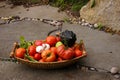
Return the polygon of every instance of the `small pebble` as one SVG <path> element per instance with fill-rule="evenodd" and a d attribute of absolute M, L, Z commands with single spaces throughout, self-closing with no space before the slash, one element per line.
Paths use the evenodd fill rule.
<path fill-rule="evenodd" d="M 32 18 L 33 22 L 35 19 L 36 18 Z"/>
<path fill-rule="evenodd" d="M 22 16 L 20 19 L 21 20 L 23 20 Z"/>
<path fill-rule="evenodd" d="M 85 26 L 85 23 L 80 24 L 83 26 Z"/>
<path fill-rule="evenodd" d="M 58 21 L 54 20 L 53 23 L 58 23 Z"/>
<path fill-rule="evenodd" d="M 26 19 L 29 21 L 32 19 L 30 18 Z"/>
<path fill-rule="evenodd" d="M 59 22 L 58 23 L 57 21 L 56 26 L 61 26 L 63 24 Z"/>
<path fill-rule="evenodd" d="M 78 24 L 78 22 L 74 21 L 73 22 L 74 24 Z"/>
<path fill-rule="evenodd" d="M 91 28 L 93 28 L 93 25 L 91 24 L 87 25 Z"/>
<path fill-rule="evenodd" d="M 92 67 L 90 68 L 89 69 L 89 70 L 94 71 L 96 71 L 96 69 Z"/>
<path fill-rule="evenodd" d="M 38 21 L 38 19 L 36 18 L 34 18 L 34 21 Z"/>
<path fill-rule="evenodd" d="M 117 79 L 119 79 L 120 77 L 120 75 L 118 74 L 117 74 L 113 76 Z"/>
<path fill-rule="evenodd" d="M 112 67 L 110 71 L 112 74 L 115 74 L 119 72 L 119 69 L 116 67 Z"/>
<path fill-rule="evenodd" d="M 83 20 L 82 18 L 82 22 L 85 22 L 84 18 Z"/>
<path fill-rule="evenodd" d="M 88 23 L 84 23 L 85 26 L 88 26 L 90 24 Z"/>
<path fill-rule="evenodd" d="M 81 24 L 83 22 L 79 21 L 78 24 Z"/>
<path fill-rule="evenodd" d="M 71 12 L 67 10 L 66 12 L 68 13 Z"/>
<path fill-rule="evenodd" d="M 40 19 L 40 21 L 43 21 L 43 19 Z"/>
<path fill-rule="evenodd" d="M 49 23 L 55 25 L 57 22 L 56 21 L 53 21 Z"/>
<path fill-rule="evenodd" d="M 98 28 L 98 24 L 94 24 L 94 28 Z"/>

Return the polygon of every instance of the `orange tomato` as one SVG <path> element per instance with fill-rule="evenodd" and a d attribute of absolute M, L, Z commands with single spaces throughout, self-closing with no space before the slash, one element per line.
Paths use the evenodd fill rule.
<path fill-rule="evenodd" d="M 18 48 L 17 50 L 16 48 L 15 55 L 16 57 L 21 58 L 23 59 L 26 52 L 26 49 L 22 48 Z"/>
<path fill-rule="evenodd" d="M 78 49 L 75 49 L 75 57 L 83 56 L 82 55 L 82 51 Z"/>
<path fill-rule="evenodd" d="M 51 35 L 46 38 L 46 44 L 47 42 L 50 46 L 54 46 L 56 44 L 57 40 L 55 36 L 51 36 Z"/>
<path fill-rule="evenodd" d="M 51 47 L 50 49 L 54 54 L 55 52 L 55 56 L 57 53 L 57 48 L 55 47 Z"/>
<path fill-rule="evenodd" d="M 52 62 L 56 60 L 56 55 L 50 50 L 44 50 L 41 54 L 42 59 L 46 62 Z"/>

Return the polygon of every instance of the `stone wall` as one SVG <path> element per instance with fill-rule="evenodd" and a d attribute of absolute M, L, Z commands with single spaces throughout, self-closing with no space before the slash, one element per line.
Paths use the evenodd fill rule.
<path fill-rule="evenodd" d="M 90 0 L 87 5 L 86 5 L 80 10 L 80 14 L 81 18 L 83 18 L 87 21 L 91 23 L 100 23 L 106 26 L 111 27 L 115 29 L 119 29 L 120 31 L 120 0 L 95 0 L 95 6 L 92 8 L 91 9 L 92 0 Z"/>

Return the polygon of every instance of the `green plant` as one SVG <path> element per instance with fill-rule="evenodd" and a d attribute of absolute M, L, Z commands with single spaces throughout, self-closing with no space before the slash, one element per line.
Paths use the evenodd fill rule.
<path fill-rule="evenodd" d="M 53 6 L 58 7 L 59 7 L 59 11 L 68 10 L 74 11 L 78 12 L 82 7 L 83 5 L 84 7 L 85 3 L 86 5 L 89 0 L 8 0 L 10 1 L 14 4 L 16 5 L 21 4 L 19 5 L 23 4 L 21 5 L 25 4 L 23 5 L 30 4 L 34 4 L 38 3 L 43 4 L 47 3 L 48 5 L 48 3 Z M 92 6 L 93 6 L 95 2 L 93 2 Z M 94 1 L 95 1 L 96 0 L 94 0 Z"/>
<path fill-rule="evenodd" d="M 64 22 L 70 22 L 69 18 L 64 18 L 64 20 L 63 18 Z"/>
<path fill-rule="evenodd" d="M 38 3 L 42 1 L 40 0 L 29 0 L 29 2 L 35 4 L 33 3 Z"/>
<path fill-rule="evenodd" d="M 54 6 L 58 7 L 62 10 L 70 9 L 70 10 L 74 11 L 78 11 L 82 8 L 81 7 L 85 5 L 89 0 L 50 0 L 50 4 Z"/>
<path fill-rule="evenodd" d="M 98 30 L 100 30 L 103 26 L 103 24 L 102 23 L 98 23 Z"/>
<path fill-rule="evenodd" d="M 77 2 L 75 2 L 76 0 L 73 2 L 73 4 L 71 8 L 72 11 L 79 11 L 82 7 L 83 5 L 84 7 L 85 3 L 86 5 L 89 0 L 81 0 Z"/>
<path fill-rule="evenodd" d="M 92 9 L 96 4 L 95 0 L 92 0 L 91 7 Z"/>
<path fill-rule="evenodd" d="M 78 4 L 74 4 L 71 8 L 72 11 L 79 11 L 80 10 L 82 6 Z"/>

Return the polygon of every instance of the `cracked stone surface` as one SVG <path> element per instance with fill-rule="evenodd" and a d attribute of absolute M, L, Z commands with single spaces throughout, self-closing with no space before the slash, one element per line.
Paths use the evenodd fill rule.
<path fill-rule="evenodd" d="M 85 58 L 81 59 L 79 63 L 77 64 L 83 64 L 99 68 L 104 68 L 102 69 L 110 70 L 112 66 L 118 66 L 116 67 L 120 68 L 119 59 L 120 61 L 120 55 L 119 57 L 120 49 L 119 50 L 120 42 L 120 37 L 117 35 L 111 35 L 100 31 L 94 30 L 89 29 L 89 28 L 74 24 L 64 24 L 63 26 L 63 30 L 68 29 L 74 31 L 77 35 L 77 42 L 81 39 L 83 39 L 84 40 L 88 56 Z M 66 79 L 67 80 L 80 80 L 78 79 L 87 80 L 102 80 L 100 79 L 109 80 L 114 80 L 114 77 L 109 74 L 102 72 L 104 73 L 85 71 L 82 72 L 80 69 L 75 68 L 75 66 L 69 66 L 66 70 L 66 68 L 58 70 L 39 70 L 28 68 L 28 67 L 21 64 L 17 64 L 10 62 L 1 62 L 0 65 L 0 78 L 2 78 L 2 80 L 7 80 L 5 79 L 12 80 L 24 80 L 28 79 L 32 80 L 36 78 L 36 80 L 43 79 L 41 80 L 46 80 L 50 77 L 54 80 L 57 78 L 60 80 Z M 30 21 L 20 21 L 22 22 L 17 22 L 9 24 L 1 25 L 0 28 L 0 51 L 1 54 L 0 55 L 2 57 L 9 57 L 9 54 L 12 48 L 14 42 L 19 41 L 19 39 L 21 35 L 25 37 L 26 39 L 26 40 L 45 39 L 47 35 L 47 32 L 51 30 L 56 29 L 56 27 L 51 26 L 51 25 L 40 22 Z M 48 77 L 45 76 L 47 75 Z"/>
<path fill-rule="evenodd" d="M 66 13 L 65 15 L 65 12 L 60 12 L 59 14 L 58 9 L 59 8 L 52 7 L 49 5 L 35 6 L 36 7 L 25 8 L 22 6 L 16 6 L 16 7 L 12 9 L 10 7 L 12 6 L 4 3 L 6 2 L 0 2 L 0 6 L 4 6 L 5 4 L 5 7 L 0 8 L 0 16 L 10 16 L 17 15 L 23 17 L 39 18 L 49 19 L 60 20 L 68 17 Z"/>
<path fill-rule="evenodd" d="M 106 73 L 100 73 L 88 71 L 87 72 L 83 71 L 79 70 L 81 69 L 77 69 L 73 67 L 67 68 L 56 70 L 44 70 L 29 68 L 20 64 L 18 65 L 14 63 L 5 62 L 1 62 L 3 63 L 0 63 L 1 67 L 0 68 L 0 78 L 3 80 L 34 80 L 32 79 L 41 80 L 47 80 L 49 79 L 56 80 L 57 77 L 57 80 L 116 80 L 113 78 L 114 77 Z"/>

